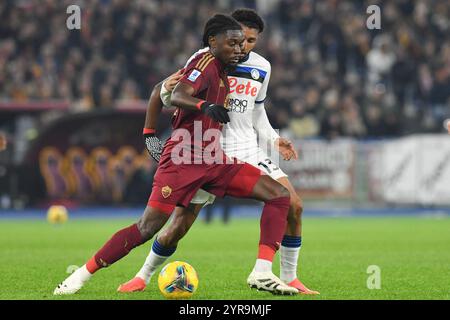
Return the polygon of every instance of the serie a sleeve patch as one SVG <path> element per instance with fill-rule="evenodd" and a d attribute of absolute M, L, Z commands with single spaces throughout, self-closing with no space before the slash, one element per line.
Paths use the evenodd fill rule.
<path fill-rule="evenodd" d="M 197 70 L 194 69 L 190 74 L 187 79 L 191 81 L 191 82 L 195 82 L 197 78 L 201 75 L 201 72 Z"/>

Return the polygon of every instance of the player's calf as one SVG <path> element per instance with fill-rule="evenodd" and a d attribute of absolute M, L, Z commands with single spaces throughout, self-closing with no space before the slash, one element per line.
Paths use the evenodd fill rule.
<path fill-rule="evenodd" d="M 164 213 L 160 212 L 156 209 L 149 207 L 147 207 L 143 215 L 139 220 L 137 224 L 139 230 L 143 240 L 145 242 L 151 239 L 164 225 L 167 221 L 171 215 Z"/>
<path fill-rule="evenodd" d="M 158 242 L 162 245 L 166 247 L 176 247 L 178 243 L 187 233 L 194 222 L 199 212 L 203 206 L 203 204 L 192 204 L 187 208 L 177 207 L 168 227 L 164 230 L 158 235 Z"/>
<path fill-rule="evenodd" d="M 303 209 L 303 205 L 301 200 L 299 196 L 296 194 L 291 194 L 290 202 L 290 206 L 287 219 L 288 223 L 287 224 L 286 234 L 292 236 L 299 236 L 301 233 L 301 225 Z"/>
<path fill-rule="evenodd" d="M 261 231 L 260 238 L 260 246 L 265 246 L 270 254 L 261 254 L 261 249 L 259 256 L 263 256 L 268 260 L 272 261 L 274 253 L 279 249 L 287 224 L 287 218 L 289 207 L 289 197 L 281 197 L 266 201 L 261 217 L 260 224 Z"/>

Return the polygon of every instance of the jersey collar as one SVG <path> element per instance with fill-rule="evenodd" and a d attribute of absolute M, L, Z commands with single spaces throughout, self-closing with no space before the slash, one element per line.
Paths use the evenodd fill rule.
<path fill-rule="evenodd" d="M 245 62 L 249 59 L 250 51 L 243 59 L 238 62 L 241 63 Z"/>

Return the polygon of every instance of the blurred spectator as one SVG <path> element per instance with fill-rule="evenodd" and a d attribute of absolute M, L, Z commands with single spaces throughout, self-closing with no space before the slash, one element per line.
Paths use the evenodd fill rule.
<path fill-rule="evenodd" d="M 392 49 L 392 45 L 390 43 L 389 39 L 385 35 L 375 38 L 373 44 L 373 48 L 369 52 L 367 56 L 368 73 L 368 77 L 369 85 L 374 85 L 378 83 L 386 83 L 388 77 L 390 73 L 392 67 L 395 61 L 395 55 Z"/>
<path fill-rule="evenodd" d="M 0 132 L 0 151 L 6 150 L 7 146 L 7 142 L 6 135 L 2 132 Z"/>
<path fill-rule="evenodd" d="M 381 6 L 383 17 L 381 30 L 367 30 L 366 23 L 368 1 L 225 0 L 195 1 L 189 3 L 189 11 L 183 0 L 142 0 L 44 1 L 34 0 L 12 1 L 0 1 L 0 101 L 52 100 L 70 101 L 74 111 L 86 111 L 95 108 L 115 108 L 117 101 L 146 100 L 152 87 L 183 64 L 191 54 L 200 47 L 204 23 L 214 12 L 229 12 L 241 6 L 254 6 L 264 18 L 267 26 L 256 49 L 273 64 L 267 107 L 271 121 L 275 128 L 292 130 L 297 137 L 319 135 L 330 138 L 342 136 L 363 137 L 376 137 L 418 132 L 439 132 L 441 119 L 450 115 L 450 2 L 437 0 L 397 1 L 375 1 Z M 73 4 L 80 4 L 82 14 L 81 30 L 69 30 L 65 27 L 66 7 Z M 421 125 L 414 126 L 404 123 L 416 118 L 422 121 Z"/>
<path fill-rule="evenodd" d="M 328 139 L 334 139 L 340 136 L 342 136 L 343 132 L 341 118 L 337 112 L 333 112 L 329 113 L 324 116 L 321 124 L 320 135 Z"/>
<path fill-rule="evenodd" d="M 315 117 L 311 114 L 306 113 L 306 109 L 302 100 L 296 100 L 292 107 L 292 118 L 289 124 L 289 128 L 293 134 L 297 138 L 304 138 L 317 136 L 320 128 Z"/>
<path fill-rule="evenodd" d="M 376 105 L 370 105 L 367 109 L 365 116 L 366 118 L 366 123 L 368 135 L 372 137 L 379 137 L 383 135 L 384 127 L 383 128 L 382 117 L 382 112 L 380 108 Z"/>

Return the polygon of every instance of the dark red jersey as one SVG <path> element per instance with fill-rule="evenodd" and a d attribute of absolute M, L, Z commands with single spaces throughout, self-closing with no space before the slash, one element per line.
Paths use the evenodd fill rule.
<path fill-rule="evenodd" d="M 249 164 L 236 162 L 230 164 L 220 146 L 220 133 L 222 125 L 197 110 L 189 110 L 178 108 L 173 118 L 173 133 L 166 143 L 154 178 L 152 191 L 147 205 L 170 214 L 176 205 L 187 207 L 197 191 L 201 188 L 217 196 L 222 197 L 226 194 L 234 196 L 246 197 L 250 195 L 262 172 L 258 169 Z M 181 81 L 193 87 L 195 91 L 193 96 L 209 102 L 225 106 L 229 90 L 226 74 L 221 63 L 208 51 L 198 55 L 187 65 L 184 75 Z M 217 150 L 216 155 L 221 162 L 211 162 L 207 160 L 211 150 Z M 216 139 L 208 140 L 212 132 L 217 134 Z M 184 153 L 182 157 L 178 157 L 180 151 Z M 188 160 L 184 162 L 186 153 Z M 180 158 L 184 159 L 177 163 Z"/>
<path fill-rule="evenodd" d="M 191 152 L 191 159 L 195 159 L 202 155 L 204 149 L 208 146 L 210 150 L 212 147 L 220 149 L 220 141 L 215 141 L 219 139 L 210 139 L 214 141 L 204 141 L 203 137 L 205 132 L 209 129 L 214 129 L 221 130 L 223 125 L 215 121 L 198 110 L 189 110 L 178 108 L 175 112 L 172 121 L 173 132 L 170 139 L 166 142 L 161 159 L 160 165 L 165 165 L 170 158 L 170 155 L 175 146 L 182 144 L 186 152 Z M 199 54 L 186 66 L 183 77 L 180 81 L 193 87 L 195 91 L 193 95 L 195 97 L 215 104 L 226 105 L 226 101 L 229 91 L 227 76 L 222 63 L 212 55 L 210 51 Z M 189 133 L 191 139 L 187 140 L 183 134 L 183 130 Z"/>

